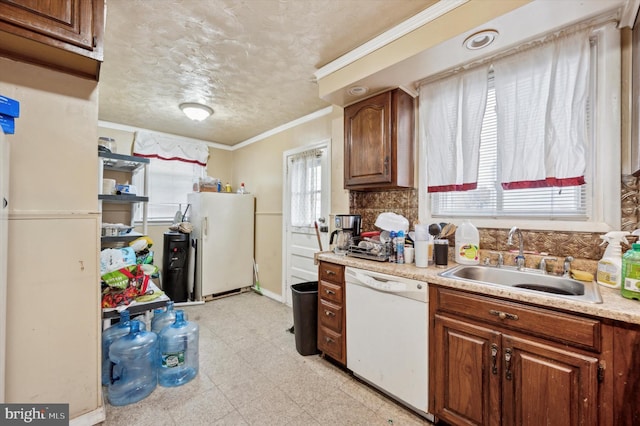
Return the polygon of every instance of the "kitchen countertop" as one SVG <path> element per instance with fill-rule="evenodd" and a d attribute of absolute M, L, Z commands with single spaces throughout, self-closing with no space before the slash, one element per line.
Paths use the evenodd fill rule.
<path fill-rule="evenodd" d="M 603 302 L 600 304 L 583 302 L 548 296 L 544 294 L 538 294 L 513 290 L 503 286 L 497 286 L 441 277 L 437 275 L 445 270 L 433 266 L 426 268 L 419 268 L 412 264 L 398 264 L 368 260 L 347 256 L 337 255 L 331 252 L 316 253 L 316 259 L 342 265 L 428 282 L 446 287 L 534 304 L 549 308 L 554 308 L 577 313 L 636 324 L 640 324 L 640 301 L 628 299 L 621 296 L 619 289 L 611 289 L 598 286 Z M 450 261 L 448 268 L 456 267 L 457 263 Z"/>

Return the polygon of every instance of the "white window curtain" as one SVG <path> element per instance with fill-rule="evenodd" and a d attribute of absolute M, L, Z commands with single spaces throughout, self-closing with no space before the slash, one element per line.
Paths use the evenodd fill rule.
<path fill-rule="evenodd" d="M 487 98 L 488 66 L 481 66 L 477 68 L 459 73 L 445 79 L 422 85 L 420 89 L 420 135 L 426 142 L 426 155 L 428 159 L 427 176 L 428 192 L 464 191 L 474 189 L 477 185 L 481 130 Z"/>
<path fill-rule="evenodd" d="M 289 157 L 289 175 L 291 191 L 291 222 L 292 226 L 309 227 L 314 226 L 314 223 L 320 215 L 321 199 L 321 162 L 322 150 L 314 149 Z"/>
<path fill-rule="evenodd" d="M 503 189 L 512 189 L 581 185 L 585 183 L 584 175 L 586 166 L 587 134 L 586 111 L 588 92 L 590 61 L 589 31 L 581 31 L 570 35 L 561 36 L 553 41 L 498 60 L 493 64 L 497 109 L 499 170 Z"/>
<path fill-rule="evenodd" d="M 135 131 L 134 141 L 133 155 L 149 158 L 154 158 L 171 161 L 179 161 L 197 164 L 201 166 L 206 166 L 209 155 L 208 147 L 205 143 L 186 141 L 168 136 L 144 131 Z"/>
<path fill-rule="evenodd" d="M 200 178 L 206 176 L 206 166 L 209 154 L 206 143 L 188 141 L 160 134 L 143 131 L 136 131 L 134 139 L 133 155 L 150 158 L 149 172 L 148 195 L 149 199 L 148 208 L 148 219 L 152 221 L 165 221 L 173 219 L 178 209 L 185 212 L 187 204 L 187 194 L 193 191 L 193 184 Z M 138 173 L 134 178 L 134 183 L 139 187 L 143 187 L 143 173 Z M 142 209 L 136 209 L 136 220 L 142 220 Z"/>

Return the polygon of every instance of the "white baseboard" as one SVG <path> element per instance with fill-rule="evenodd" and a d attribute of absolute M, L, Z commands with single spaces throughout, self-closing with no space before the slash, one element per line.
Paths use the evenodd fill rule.
<path fill-rule="evenodd" d="M 265 289 L 266 288 L 261 287 L 260 290 L 261 294 L 269 298 L 277 301 L 282 303 L 283 301 L 282 296 L 280 295 Z"/>
<path fill-rule="evenodd" d="M 69 425 L 72 426 L 92 426 L 100 423 L 106 421 L 106 413 L 104 405 L 97 409 L 74 418 L 70 420 Z"/>

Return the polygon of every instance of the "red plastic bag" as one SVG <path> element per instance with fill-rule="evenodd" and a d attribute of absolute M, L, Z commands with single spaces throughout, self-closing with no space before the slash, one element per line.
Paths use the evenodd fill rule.
<path fill-rule="evenodd" d="M 123 305 L 128 305 L 137 297 L 145 294 L 148 286 L 149 276 L 144 273 L 140 265 L 132 265 L 117 271 L 128 279 L 128 285 L 124 288 L 107 286 L 103 292 L 102 299 L 102 308 L 111 308 Z"/>

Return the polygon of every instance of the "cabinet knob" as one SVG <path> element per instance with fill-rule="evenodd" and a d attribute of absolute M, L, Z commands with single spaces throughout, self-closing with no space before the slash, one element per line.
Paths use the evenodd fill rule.
<path fill-rule="evenodd" d="M 518 315 L 491 309 L 493 310 L 488 310 L 491 315 L 499 316 L 498 317 L 503 320 L 508 319 L 513 320 L 515 321 L 519 319 Z"/>
<path fill-rule="evenodd" d="M 505 357 L 504 355 L 505 363 L 505 376 L 506 380 L 512 380 L 511 363 L 512 355 L 512 351 L 510 348 L 506 348 L 508 349 L 505 349 Z"/>
<path fill-rule="evenodd" d="M 496 376 L 498 372 L 497 367 L 497 361 L 498 347 L 495 343 L 491 345 L 491 349 L 492 367 L 492 374 Z"/>
<path fill-rule="evenodd" d="M 332 311 L 325 310 L 325 315 L 328 316 L 335 316 L 335 313 L 331 312 Z"/>
<path fill-rule="evenodd" d="M 335 295 L 335 292 L 329 289 L 325 289 L 325 293 L 329 295 Z"/>

